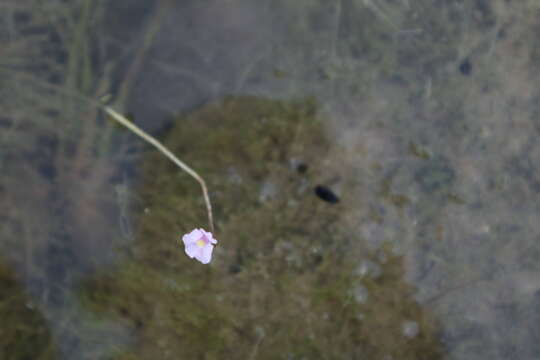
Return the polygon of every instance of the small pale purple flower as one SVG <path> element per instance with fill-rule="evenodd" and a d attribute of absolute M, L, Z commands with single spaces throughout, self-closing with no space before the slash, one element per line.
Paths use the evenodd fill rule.
<path fill-rule="evenodd" d="M 185 247 L 185 252 L 190 258 L 194 258 L 204 264 L 208 264 L 211 260 L 214 244 L 217 244 L 217 240 L 213 238 L 212 233 L 204 231 L 203 229 L 195 229 L 189 233 L 184 235 L 182 239 L 184 243 Z"/>

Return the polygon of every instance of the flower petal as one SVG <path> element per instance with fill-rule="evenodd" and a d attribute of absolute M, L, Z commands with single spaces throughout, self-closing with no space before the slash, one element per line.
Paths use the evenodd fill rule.
<path fill-rule="evenodd" d="M 199 230 L 206 236 L 210 243 L 215 244 L 217 244 L 217 241 L 214 237 L 213 239 L 213 234 L 210 232 L 206 232 L 205 230 L 201 229 Z"/>
<path fill-rule="evenodd" d="M 199 261 L 204 264 L 208 264 L 211 260 L 213 249 L 214 246 L 210 244 L 209 244 L 203 248 L 202 251 L 200 258 L 198 258 Z"/>
<path fill-rule="evenodd" d="M 200 252 L 200 247 L 194 243 L 189 243 L 191 244 L 186 244 L 185 249 L 185 251 L 188 257 L 193 258 L 199 256 Z"/>
<path fill-rule="evenodd" d="M 203 235 L 200 230 L 196 229 L 193 230 L 193 231 L 189 233 L 184 235 L 182 239 L 185 245 L 187 246 L 188 244 L 197 242 Z"/>

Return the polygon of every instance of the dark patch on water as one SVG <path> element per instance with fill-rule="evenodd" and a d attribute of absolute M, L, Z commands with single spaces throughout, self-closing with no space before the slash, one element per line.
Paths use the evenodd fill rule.
<path fill-rule="evenodd" d="M 459 66 L 459 70 L 462 75 L 467 76 L 471 75 L 472 71 L 472 64 L 469 59 L 465 59 Z"/>
<path fill-rule="evenodd" d="M 318 197 L 322 200 L 327 202 L 331 204 L 335 204 L 339 202 L 340 200 L 338 196 L 329 188 L 325 186 L 321 185 L 317 185 L 314 190 L 315 193 L 317 197 Z"/>
<path fill-rule="evenodd" d="M 297 165 L 297 168 L 296 168 L 299 173 L 302 174 L 306 173 L 308 169 L 308 165 L 304 163 L 301 163 Z"/>

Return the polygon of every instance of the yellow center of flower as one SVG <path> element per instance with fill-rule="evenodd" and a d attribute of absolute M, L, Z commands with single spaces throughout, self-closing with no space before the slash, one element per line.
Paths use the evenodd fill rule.
<path fill-rule="evenodd" d="M 203 247 L 205 246 L 205 242 L 201 239 L 196 242 L 196 243 L 199 247 Z"/>

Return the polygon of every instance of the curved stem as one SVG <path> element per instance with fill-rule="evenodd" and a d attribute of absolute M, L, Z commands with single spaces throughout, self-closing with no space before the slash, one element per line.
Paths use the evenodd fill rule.
<path fill-rule="evenodd" d="M 214 229 L 212 209 L 205 181 L 201 176 L 190 167 L 179 159 L 172 153 L 159 141 L 141 129 L 115 110 L 108 106 L 102 106 L 103 110 L 115 120 L 146 141 L 151 144 L 183 170 L 195 179 L 201 186 L 207 210 L 211 232 L 214 233 Z"/>
<path fill-rule="evenodd" d="M 16 72 L 15 76 L 24 79 L 28 79 L 45 87 L 84 101 L 98 108 L 102 109 L 115 120 L 146 141 L 151 144 L 183 170 L 193 177 L 201 186 L 203 193 L 204 200 L 206 205 L 211 233 L 215 232 L 214 227 L 212 211 L 210 200 L 205 182 L 202 177 L 186 164 L 180 160 L 155 138 L 148 134 L 112 108 L 103 104 L 103 103 L 87 97 L 75 91 L 68 91 L 57 85 L 48 83 L 39 79 L 32 75 Z M 8 70 L 10 75 L 13 75 L 13 69 L 0 65 L 0 71 Z"/>

